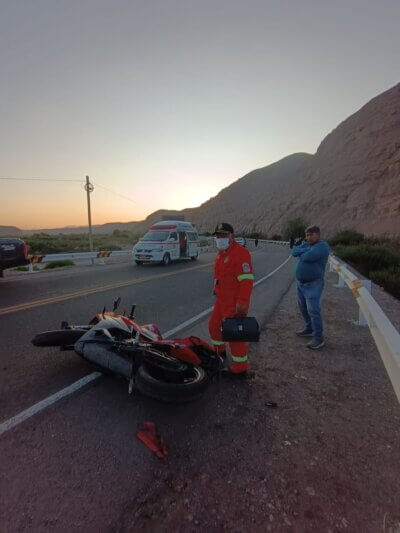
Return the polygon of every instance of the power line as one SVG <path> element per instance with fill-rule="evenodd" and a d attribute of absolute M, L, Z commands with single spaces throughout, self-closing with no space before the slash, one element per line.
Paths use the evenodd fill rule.
<path fill-rule="evenodd" d="M 0 180 L 19 181 L 36 181 L 57 182 L 76 182 L 83 183 L 84 181 L 83 179 L 77 180 L 79 179 L 74 179 L 54 178 L 55 179 L 49 178 L 34 178 L 36 177 L 20 178 L 0 177 Z"/>
<path fill-rule="evenodd" d="M 54 182 L 73 182 L 84 183 L 83 179 L 54 178 L 54 179 L 50 178 L 30 177 L 22 178 L 0 177 L 0 180 L 15 181 L 31 181 Z M 113 194 L 131 202 L 137 204 L 137 201 L 113 190 L 108 188 L 101 185 L 96 181 L 95 183 L 96 187 L 103 189 Z"/>
<path fill-rule="evenodd" d="M 52 179 L 52 178 L 29 177 L 23 178 L 0 177 L 0 180 L 15 181 L 33 181 L 56 182 L 73 182 L 84 183 L 84 179 L 78 179 L 56 178 Z M 96 186 L 120 197 L 133 203 L 137 204 L 137 201 L 113 190 L 108 188 L 101 185 L 96 181 Z"/>
<path fill-rule="evenodd" d="M 107 188 L 101 185 L 97 182 L 95 182 L 96 187 L 99 187 L 103 189 L 129 201 L 133 203 L 137 204 L 137 200 L 133 200 L 133 199 L 121 194 L 117 192 Z"/>

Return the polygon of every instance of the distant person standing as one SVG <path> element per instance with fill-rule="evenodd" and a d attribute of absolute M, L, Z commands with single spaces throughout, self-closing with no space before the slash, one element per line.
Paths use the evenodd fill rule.
<path fill-rule="evenodd" d="M 290 247 L 290 249 L 292 249 L 294 245 L 295 241 L 294 237 L 290 237 L 290 243 L 289 241 Z"/>
<path fill-rule="evenodd" d="M 301 337 L 312 337 L 311 341 L 307 344 L 308 348 L 315 350 L 322 348 L 324 344 L 323 324 L 321 310 L 321 301 L 324 285 L 324 280 L 325 270 L 329 254 L 329 246 L 325 241 L 321 240 L 319 227 L 315 226 L 308 226 L 305 231 L 305 242 L 293 247 L 292 252 L 292 256 L 297 257 L 298 261 L 296 269 L 297 291 L 297 300 L 299 308 L 305 322 L 305 327 L 295 333 Z"/>
<path fill-rule="evenodd" d="M 255 244 L 256 249 L 258 246 L 259 240 L 256 238 L 254 242 Z"/>

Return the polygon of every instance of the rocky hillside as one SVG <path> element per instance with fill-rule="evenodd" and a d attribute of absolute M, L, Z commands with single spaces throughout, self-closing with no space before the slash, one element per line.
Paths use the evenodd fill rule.
<path fill-rule="evenodd" d="M 322 141 L 315 155 L 300 153 L 291 155 L 271 165 L 251 172 L 224 189 L 216 196 L 197 208 L 183 210 L 187 220 L 191 220 L 203 231 L 210 231 L 219 220 L 229 221 L 238 232 L 258 230 L 268 234 L 280 233 L 286 220 L 301 215 L 311 223 L 320 224 L 327 236 L 342 228 L 353 228 L 370 235 L 400 235 L 400 83 L 375 98 L 343 122 Z M 168 211 L 157 211 L 142 222 L 135 225 L 136 231 L 144 231 L 148 225 L 160 219 Z"/>
<path fill-rule="evenodd" d="M 312 160 L 310 172 L 306 179 L 304 193 L 293 206 L 297 212 L 304 212 L 309 220 L 318 221 L 331 232 L 340 227 L 351 227 L 368 234 L 379 234 L 400 235 L 400 83 L 375 98 L 343 122 L 323 140 Z"/>

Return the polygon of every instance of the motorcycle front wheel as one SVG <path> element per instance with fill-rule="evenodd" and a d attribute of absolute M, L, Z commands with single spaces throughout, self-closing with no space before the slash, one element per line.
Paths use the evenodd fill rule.
<path fill-rule="evenodd" d="M 168 380 L 164 379 L 162 373 L 156 368 L 151 366 L 143 365 L 139 367 L 135 378 L 136 388 L 143 394 L 158 400 L 170 403 L 182 403 L 197 400 L 204 392 L 208 382 L 208 378 L 206 372 L 200 367 L 190 366 L 185 373 L 176 373 L 176 379 L 172 379 L 169 374 Z"/>
<path fill-rule="evenodd" d="M 76 341 L 78 341 L 87 330 L 83 329 L 63 329 L 59 330 L 49 331 L 37 334 L 32 340 L 32 345 L 40 347 L 63 346 L 69 346 L 74 345 Z"/>

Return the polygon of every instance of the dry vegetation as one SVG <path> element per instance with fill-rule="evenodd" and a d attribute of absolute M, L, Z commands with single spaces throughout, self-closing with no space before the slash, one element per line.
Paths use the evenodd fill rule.
<path fill-rule="evenodd" d="M 65 234 L 51 235 L 44 233 L 40 233 L 23 237 L 29 248 L 29 253 L 34 254 L 46 254 L 68 252 L 82 252 L 89 251 L 89 238 L 87 234 Z M 128 249 L 132 247 L 137 241 L 140 236 L 127 231 L 114 230 L 113 234 L 101 234 L 93 235 L 93 245 L 95 251 L 101 251 L 105 250 L 110 251 Z"/>

